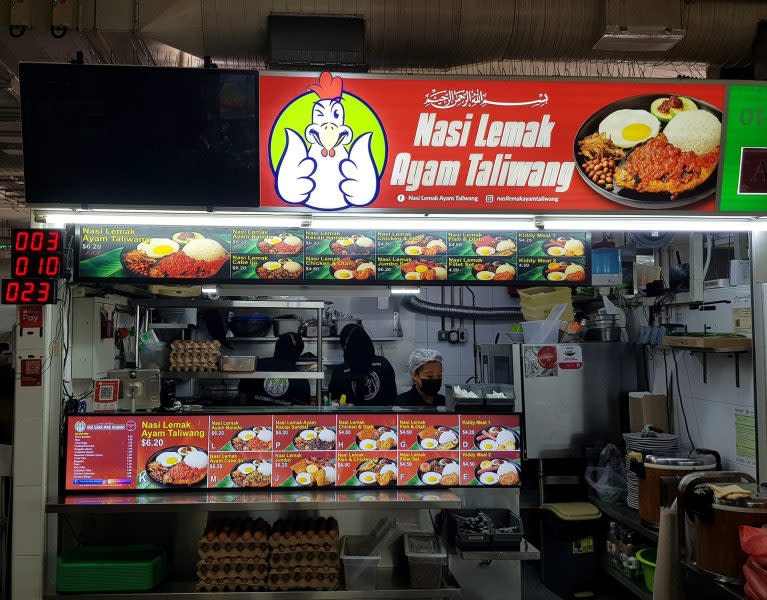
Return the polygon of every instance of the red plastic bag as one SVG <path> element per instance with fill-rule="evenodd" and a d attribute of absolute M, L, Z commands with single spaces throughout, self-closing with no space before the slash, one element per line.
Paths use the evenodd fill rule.
<path fill-rule="evenodd" d="M 748 526 L 740 526 L 739 529 L 740 542 L 742 550 L 747 554 L 751 556 L 767 556 L 767 529 Z"/>
<path fill-rule="evenodd" d="M 755 600 L 767 600 L 767 529 L 740 525 L 739 530 L 741 549 L 750 556 L 743 567 L 743 572 L 746 582 L 744 590 L 748 598 Z"/>

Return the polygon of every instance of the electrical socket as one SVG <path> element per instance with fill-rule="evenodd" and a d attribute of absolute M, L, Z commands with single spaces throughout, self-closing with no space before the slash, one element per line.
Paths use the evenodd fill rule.
<path fill-rule="evenodd" d="M 461 343 L 465 343 L 467 340 L 467 334 L 466 329 L 462 328 L 457 330 L 458 336 L 458 342 Z"/>
<path fill-rule="evenodd" d="M 449 341 L 449 331 L 445 330 L 439 330 L 438 333 L 438 341 L 445 342 Z"/>

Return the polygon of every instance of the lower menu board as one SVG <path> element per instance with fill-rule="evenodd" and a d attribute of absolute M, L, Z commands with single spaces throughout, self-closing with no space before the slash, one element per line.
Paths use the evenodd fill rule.
<path fill-rule="evenodd" d="M 333 414 L 308 414 L 206 415 L 202 416 L 78 415 L 68 417 L 65 480 L 65 490 L 163 490 L 249 488 L 348 488 L 518 486 L 520 482 L 522 438 L 519 415 L 431 413 Z"/>
<path fill-rule="evenodd" d="M 382 231 L 355 231 L 343 230 L 199 227 L 194 230 L 182 230 L 176 227 L 82 226 L 78 232 L 77 278 L 84 281 L 103 280 L 165 281 L 200 280 L 213 282 L 264 283 L 284 282 L 355 284 L 501 284 L 506 285 L 587 284 L 590 278 L 590 237 L 588 233 L 539 231 L 521 232 L 474 231 L 470 232 Z"/>

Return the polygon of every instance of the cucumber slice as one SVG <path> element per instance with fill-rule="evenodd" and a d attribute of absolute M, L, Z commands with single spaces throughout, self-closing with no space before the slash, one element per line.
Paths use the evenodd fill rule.
<path fill-rule="evenodd" d="M 661 122 L 665 123 L 669 122 L 674 115 L 672 108 L 670 112 L 662 112 L 660 109 L 660 105 L 668 99 L 667 97 L 661 97 L 663 98 L 658 98 L 652 102 L 651 107 L 651 113 L 658 118 Z"/>

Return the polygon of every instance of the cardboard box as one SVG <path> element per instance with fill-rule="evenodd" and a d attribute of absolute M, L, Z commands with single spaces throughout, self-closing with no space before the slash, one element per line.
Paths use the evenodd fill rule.
<path fill-rule="evenodd" d="M 667 408 L 667 399 L 665 395 L 655 395 L 648 393 L 641 395 L 641 393 L 633 393 L 629 395 L 629 408 L 630 430 L 633 433 L 642 431 L 645 425 L 651 425 L 665 432 L 669 432 L 669 428 Z"/>

